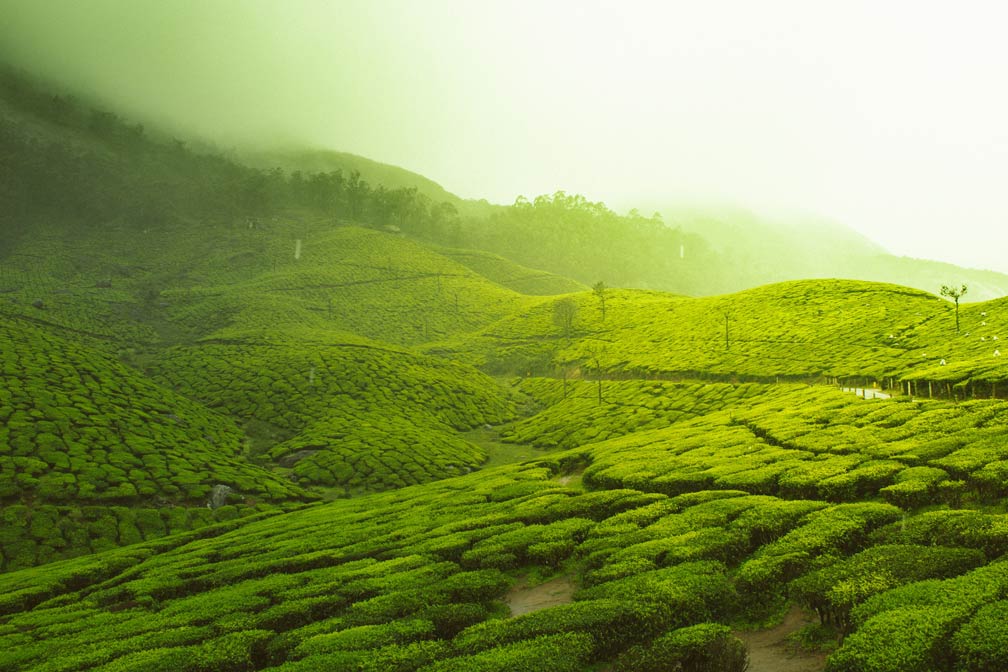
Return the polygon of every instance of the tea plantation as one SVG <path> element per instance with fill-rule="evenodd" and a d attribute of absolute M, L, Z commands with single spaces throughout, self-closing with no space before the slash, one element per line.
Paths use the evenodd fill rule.
<path fill-rule="evenodd" d="M 677 378 L 777 382 L 781 380 L 825 381 L 833 378 L 889 382 L 939 364 L 950 343 L 957 338 L 950 304 L 931 294 L 891 285 L 843 280 L 817 280 L 781 283 L 724 296 L 693 299 L 655 292 L 607 290 L 605 319 L 597 296 L 592 291 L 571 295 L 576 308 L 569 331 L 556 323 L 556 298 L 541 299 L 537 305 L 503 319 L 464 340 L 451 340 L 435 347 L 491 369 L 520 367 L 543 374 L 556 375 L 566 367 L 608 377 Z"/>
<path fill-rule="evenodd" d="M 0 323 L 0 381 L 0 496 L 5 503 L 30 500 L 52 504 L 131 504 L 161 500 L 174 503 L 203 504 L 215 483 L 228 483 L 244 495 L 275 501 L 301 498 L 305 495 L 296 485 L 242 459 L 243 435 L 233 421 L 184 397 L 168 391 L 101 352 L 60 337 L 21 319 Z"/>
<path fill-rule="evenodd" d="M 248 269 L 202 267 L 202 283 L 159 290 L 157 304 L 145 304 L 128 288 L 107 314 L 137 318 L 138 328 L 117 334 L 10 301 L 2 328 L 4 441 L 0 597 L 0 670 L 743 670 L 747 652 L 737 632 L 774 619 L 791 603 L 813 612 L 838 644 L 827 670 L 999 670 L 1008 553 L 1006 405 L 996 394 L 1004 370 L 963 339 L 977 318 L 996 330 L 997 302 L 964 308 L 958 336 L 946 304 L 924 293 L 868 283 L 829 281 L 775 285 L 728 297 L 700 299 L 609 289 L 605 321 L 596 294 L 575 292 L 577 313 L 569 331 L 555 320 L 557 297 L 516 295 L 431 252 L 403 254 L 410 241 L 350 226 L 302 240 L 329 240 L 316 262 L 302 241 L 302 266 Z M 513 589 L 555 576 L 574 583 L 573 597 L 513 618 L 507 606 Z M 540 458 L 486 469 L 487 451 L 463 436 L 476 426 Z M 420 331 L 397 312 L 426 291 L 432 309 Z M 865 399 L 839 388 L 846 382 L 890 387 L 892 400 Z M 204 507 L 217 483 L 233 489 L 223 506 Z M 340 298 L 328 287 L 372 272 L 376 281 L 352 284 Z M 469 262 L 500 280 L 509 267 Z M 958 394 L 942 393 L 935 367 L 945 373 Z"/>
<path fill-rule="evenodd" d="M 481 238 L 536 258 L 556 252 L 570 268 L 582 268 L 583 244 L 630 225 L 646 240 L 685 240 L 656 217 L 622 216 L 564 192 L 514 206 L 525 229 L 507 213 L 472 221 L 415 189 L 364 183 L 359 174 L 262 171 L 152 135 L 124 121 L 0 72 L 0 142 L 4 159 L 0 206 L 0 671 L 208 672 L 277 671 L 470 672 L 609 671 L 745 672 L 752 638 L 797 613 L 818 622 L 791 634 L 814 651 L 803 660 L 829 672 L 985 672 L 1008 669 L 1008 353 L 1008 298 L 958 306 L 927 292 L 894 285 L 837 279 L 787 282 L 704 298 L 578 282 L 460 244 Z M 654 262 L 701 284 L 704 255 L 684 265 Z"/>

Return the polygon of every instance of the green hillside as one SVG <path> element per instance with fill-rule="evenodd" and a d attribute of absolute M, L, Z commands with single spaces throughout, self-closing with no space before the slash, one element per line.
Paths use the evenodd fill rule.
<path fill-rule="evenodd" d="M 968 409 L 979 415 L 948 423 L 949 402 L 866 401 L 847 393 L 805 386 L 773 387 L 729 411 L 560 453 L 551 458 L 294 512 L 195 539 L 185 536 L 0 576 L 4 661 L 8 669 L 139 669 L 156 664 L 181 669 L 388 669 L 427 670 L 582 669 L 605 660 L 619 669 L 640 669 L 642 659 L 658 669 L 686 659 L 724 666 L 724 651 L 737 651 L 731 629 L 715 625 L 753 618 L 789 599 L 818 611 L 830 627 L 851 633 L 826 665 L 829 670 L 864 669 L 874 661 L 913 659 L 919 667 L 883 666 L 879 669 L 947 669 L 975 657 L 997 666 L 1000 657 L 983 643 L 999 633 L 998 601 L 1008 576 L 999 557 L 1008 547 L 1003 515 L 975 508 L 1001 497 L 968 469 L 952 469 L 948 450 L 910 455 L 877 448 L 887 441 L 910 441 L 926 425 L 937 443 L 977 444 L 977 420 L 998 411 L 981 401 Z M 572 601 L 508 619 L 506 603 L 517 576 L 568 575 L 577 587 Z M 897 641 L 887 634 L 909 622 L 908 604 L 931 625 Z M 832 437 L 843 427 L 855 433 L 841 449 Z M 869 427 L 891 427 L 894 437 L 878 437 Z M 789 407 L 814 422 L 779 414 Z M 957 643 L 950 652 L 937 646 L 948 637 Z M 937 497 L 953 508 L 933 509 Z M 748 417 L 774 421 L 758 427 Z M 805 426 L 801 436 L 784 428 Z"/>
<path fill-rule="evenodd" d="M 369 183 L 383 185 L 390 189 L 404 188 L 413 189 L 435 202 L 449 202 L 462 214 L 484 216 L 497 209 L 483 199 L 479 201 L 463 199 L 449 192 L 436 182 L 424 176 L 402 168 L 349 153 L 317 149 L 278 149 L 269 151 L 244 152 L 242 156 L 244 162 L 266 169 L 278 167 L 290 172 L 299 171 L 306 173 L 327 173 L 338 171 L 347 176 L 356 171 Z"/>
<path fill-rule="evenodd" d="M 725 280 L 727 252 L 694 232 L 562 193 L 473 216 L 418 177 L 341 155 L 290 155 L 289 173 L 201 152 L 7 73 L 0 77 L 0 563 L 0 670 L 225 672 L 255 670 L 745 672 L 747 638 L 778 622 L 813 621 L 791 635 L 802 662 L 830 672 L 958 672 L 1007 669 L 1004 620 L 1008 590 L 1008 370 L 999 348 L 1008 334 L 1004 298 L 959 307 L 929 292 L 859 280 L 804 279 L 696 298 L 661 288 L 707 294 Z"/>
<path fill-rule="evenodd" d="M 525 267 L 493 254 L 477 250 L 439 248 L 440 253 L 500 285 L 520 293 L 530 295 L 553 295 L 578 291 L 586 289 L 585 285 L 562 276 Z"/>
<path fill-rule="evenodd" d="M 428 481 L 474 469 L 487 459 L 485 453 L 459 436 L 458 432 L 489 423 L 497 424 L 514 416 L 513 405 L 505 391 L 484 374 L 444 361 L 354 340 L 342 343 L 330 336 L 323 340 L 289 343 L 249 342 L 211 343 L 168 349 L 152 368 L 153 379 L 240 420 L 256 442 L 256 449 L 283 465 L 293 467 L 292 477 L 299 482 L 356 489 L 381 489 Z"/>
<path fill-rule="evenodd" d="M 0 340 L 3 344 L 0 393 L 2 490 L 3 501 L 29 500 L 50 503 L 131 503 L 155 498 L 202 505 L 214 484 L 228 483 L 246 495 L 272 500 L 302 497 L 303 493 L 290 483 L 242 461 L 243 436 L 231 420 L 156 385 L 110 357 L 54 335 L 18 319 L 0 323 Z"/>

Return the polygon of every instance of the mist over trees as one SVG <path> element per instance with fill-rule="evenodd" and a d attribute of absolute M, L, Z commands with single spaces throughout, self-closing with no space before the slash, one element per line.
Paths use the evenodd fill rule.
<path fill-rule="evenodd" d="M 191 220 L 207 225 L 279 217 L 287 221 L 328 218 L 332 224 L 366 225 L 450 247 L 485 250 L 530 267 L 570 278 L 590 286 L 603 276 L 610 286 L 652 289 L 691 295 L 710 295 L 798 277 L 844 277 L 892 282 L 931 290 L 935 274 L 956 272 L 967 281 L 977 300 L 1005 295 L 1008 275 L 963 269 L 938 262 L 895 257 L 870 247 L 831 238 L 829 251 L 816 252 L 798 239 L 780 238 L 765 221 L 729 218 L 736 225 L 689 230 L 690 222 L 703 224 L 672 211 L 676 226 L 670 226 L 657 212 L 648 217 L 633 209 L 624 216 L 584 196 L 561 191 L 529 198 L 519 196 L 510 207 L 460 199 L 430 180 L 398 168 L 347 155 L 292 151 L 260 156 L 251 166 L 240 162 L 235 154 L 131 123 L 113 113 L 50 90 L 18 72 L 0 67 L 0 96 L 7 109 L 0 123 L 0 253 L 11 247 L 25 223 L 36 218 L 61 218 L 70 223 L 155 228 Z"/>
<path fill-rule="evenodd" d="M 520 196 L 511 207 L 498 207 L 489 217 L 463 216 L 454 202 L 436 201 L 415 186 L 401 187 L 369 183 L 355 170 L 306 171 L 252 168 L 219 153 L 198 151 L 178 138 L 162 137 L 105 110 L 96 109 L 69 96 L 55 95 L 15 71 L 0 71 L 0 94 L 19 114 L 0 123 L 0 149 L 4 156 L 0 204 L 8 230 L 19 220 L 39 216 L 60 216 L 79 223 L 112 223 L 149 229 L 185 219 L 221 220 L 307 214 L 378 227 L 445 245 L 486 249 L 533 268 L 541 268 L 591 284 L 602 274 L 615 285 L 671 289 L 686 293 L 702 293 L 713 284 L 710 270 L 714 256 L 702 237 L 667 227 L 657 213 L 648 218 L 635 211 L 621 216 L 599 202 L 561 191 L 529 200 Z"/>
<path fill-rule="evenodd" d="M 486 222 L 472 225 L 462 232 L 464 244 L 496 252 L 528 266 L 548 269 L 590 285 L 596 282 L 599 275 L 607 277 L 612 285 L 667 289 L 671 285 L 679 292 L 698 292 L 713 281 L 710 271 L 715 255 L 702 237 L 666 225 L 658 213 L 646 218 L 634 209 L 626 215 L 619 215 L 600 202 L 593 202 L 581 195 L 558 191 L 551 195 L 542 195 L 530 200 L 519 196 L 513 205 L 491 215 Z"/>

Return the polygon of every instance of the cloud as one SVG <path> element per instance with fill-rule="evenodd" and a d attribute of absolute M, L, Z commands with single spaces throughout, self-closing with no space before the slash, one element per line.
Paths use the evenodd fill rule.
<path fill-rule="evenodd" d="M 231 143 L 305 143 L 349 151 L 419 171 L 460 194 L 502 202 L 563 188 L 624 208 L 701 197 L 757 207 L 803 209 L 840 220 L 897 252 L 1007 270 L 1008 208 L 1002 197 L 1001 175 L 1008 174 L 1008 95 L 1000 85 L 1008 50 L 998 32 L 1005 19 L 996 4 L 951 11 L 918 3 L 680 2 L 381 0 L 334 2 L 92 0 L 84 3 L 7 0 L 0 40 L 3 57 L 110 101 L 132 116 Z"/>

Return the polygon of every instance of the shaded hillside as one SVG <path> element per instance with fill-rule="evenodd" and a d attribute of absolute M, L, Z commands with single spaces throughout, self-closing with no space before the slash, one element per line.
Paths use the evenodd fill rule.
<path fill-rule="evenodd" d="M 19 319 L 0 323 L 0 380 L 0 496 L 5 503 L 28 501 L 42 503 L 133 504 L 156 501 L 203 506 L 215 484 L 227 483 L 239 494 L 269 500 L 299 499 L 306 495 L 298 486 L 242 459 L 243 437 L 233 421 L 159 386 L 107 356 Z"/>
<path fill-rule="evenodd" d="M 393 165 L 382 163 L 350 153 L 319 149 L 279 149 L 274 151 L 242 152 L 241 161 L 265 169 L 277 167 L 289 172 L 316 173 L 329 173 L 338 171 L 345 175 L 358 172 L 363 180 L 375 185 L 383 185 L 389 189 L 414 189 L 434 202 L 448 202 L 463 215 L 480 217 L 488 215 L 498 208 L 483 200 L 463 199 L 448 191 L 435 181 L 414 172 Z"/>
<path fill-rule="evenodd" d="M 586 289 L 585 285 L 565 277 L 546 272 L 525 267 L 497 255 L 477 250 L 437 248 L 441 254 L 471 269 L 494 282 L 519 293 L 530 295 L 551 295 L 568 293 Z"/>
<path fill-rule="evenodd" d="M 459 365 L 355 339 L 341 341 L 329 334 L 315 341 L 217 341 L 166 350 L 150 368 L 154 379 L 241 421 L 254 440 L 255 450 L 292 469 L 291 478 L 299 483 L 340 487 L 339 492 L 395 488 L 472 471 L 484 462 L 487 454 L 458 435 L 459 431 L 508 419 L 515 413 L 509 396 L 488 377 Z"/>

